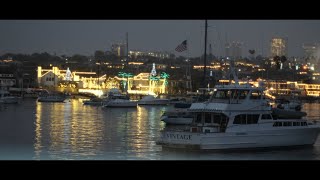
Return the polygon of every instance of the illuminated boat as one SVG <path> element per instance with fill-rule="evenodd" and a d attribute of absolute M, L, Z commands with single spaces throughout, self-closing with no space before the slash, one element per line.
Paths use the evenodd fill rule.
<path fill-rule="evenodd" d="M 163 99 L 155 98 L 155 97 L 151 95 L 148 95 L 144 97 L 139 101 L 138 100 L 138 105 L 166 105 L 170 104 L 170 103 L 169 99 Z"/>
<path fill-rule="evenodd" d="M 222 85 L 215 86 L 214 92 L 208 102 L 193 103 L 188 110 L 193 114 L 193 120 L 189 128 L 185 129 L 175 129 L 165 128 L 161 131 L 161 135 L 156 143 L 166 148 L 188 148 L 204 150 L 214 150 L 237 149 L 279 147 L 313 145 L 317 139 L 320 129 L 320 124 L 316 121 L 312 121 L 305 119 L 279 119 L 273 117 L 271 108 L 265 96 L 263 87 L 254 87 L 249 84 L 239 85 L 237 77 L 231 65 L 231 69 L 236 84 Z"/>

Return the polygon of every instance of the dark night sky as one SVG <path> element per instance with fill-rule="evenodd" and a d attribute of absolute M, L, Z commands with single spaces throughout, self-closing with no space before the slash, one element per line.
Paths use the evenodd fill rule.
<path fill-rule="evenodd" d="M 30 54 L 36 52 L 45 52 L 70 55 L 76 54 L 93 55 L 95 50 L 110 50 L 111 44 L 115 42 L 125 42 L 125 33 L 129 32 L 129 50 L 163 51 L 168 51 L 180 55 L 187 56 L 186 52 L 180 53 L 174 52 L 174 48 L 184 40 L 188 38 L 189 52 L 190 57 L 198 56 L 204 52 L 204 20 L 0 20 L 0 55 L 8 52 L 17 53 L 25 53 Z M 212 43 L 212 52 L 216 55 L 225 55 L 224 45 L 226 41 L 240 41 L 244 43 L 242 55 L 247 57 L 248 53 L 248 49 L 255 49 L 257 54 L 269 55 L 270 39 L 274 36 L 288 37 L 289 47 L 289 56 L 303 56 L 302 43 L 309 42 L 320 42 L 320 20 L 208 20 L 208 44 Z M 207 51 L 209 53 L 209 45 Z"/>

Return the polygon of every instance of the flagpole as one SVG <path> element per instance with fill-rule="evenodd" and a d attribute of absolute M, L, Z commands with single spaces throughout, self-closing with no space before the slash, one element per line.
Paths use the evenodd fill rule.
<path fill-rule="evenodd" d="M 177 46 L 175 50 L 178 52 L 188 51 L 186 52 L 188 57 L 189 52 L 188 49 L 188 40 L 187 39 L 185 40 L 180 44 Z M 188 67 L 186 69 L 186 77 L 187 75 L 187 71 Z M 188 66 L 188 64 L 186 65 Z"/>
<path fill-rule="evenodd" d="M 186 53 L 187 59 L 187 65 L 186 70 L 187 74 L 186 72 L 188 86 L 190 89 L 192 93 L 192 87 L 191 74 L 191 70 L 190 63 L 191 65 L 190 56 L 190 50 L 189 52 L 190 45 L 189 47 L 190 41 L 190 34 L 187 34 L 187 38 L 186 36 L 187 42 L 187 49 Z"/>

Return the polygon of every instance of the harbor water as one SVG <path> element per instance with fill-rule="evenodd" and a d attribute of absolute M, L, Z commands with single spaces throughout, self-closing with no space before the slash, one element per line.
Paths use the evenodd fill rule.
<path fill-rule="evenodd" d="M 320 160 L 320 137 L 316 142 L 313 147 L 308 147 L 277 149 L 256 150 L 219 152 L 213 151 L 190 151 L 163 149 L 155 143 L 160 134 L 159 131 L 166 126 L 164 122 L 160 121 L 160 117 L 164 111 L 174 107 L 170 106 L 139 106 L 132 108 L 105 108 L 94 106 L 89 106 L 83 105 L 81 99 L 69 99 L 62 103 L 52 103 L 38 102 L 34 99 L 25 99 L 19 104 L 4 104 L 0 105 L 0 159 L 3 160 Z M 320 103 L 305 103 L 302 110 L 308 112 L 308 118 L 318 120 L 320 116 Z"/>

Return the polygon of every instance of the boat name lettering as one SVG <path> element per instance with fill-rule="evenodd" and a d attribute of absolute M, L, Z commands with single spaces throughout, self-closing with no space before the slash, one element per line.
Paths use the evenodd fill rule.
<path fill-rule="evenodd" d="M 178 139 L 191 140 L 191 136 L 193 135 L 189 135 L 175 134 L 166 134 L 167 138 L 174 139 Z"/>

